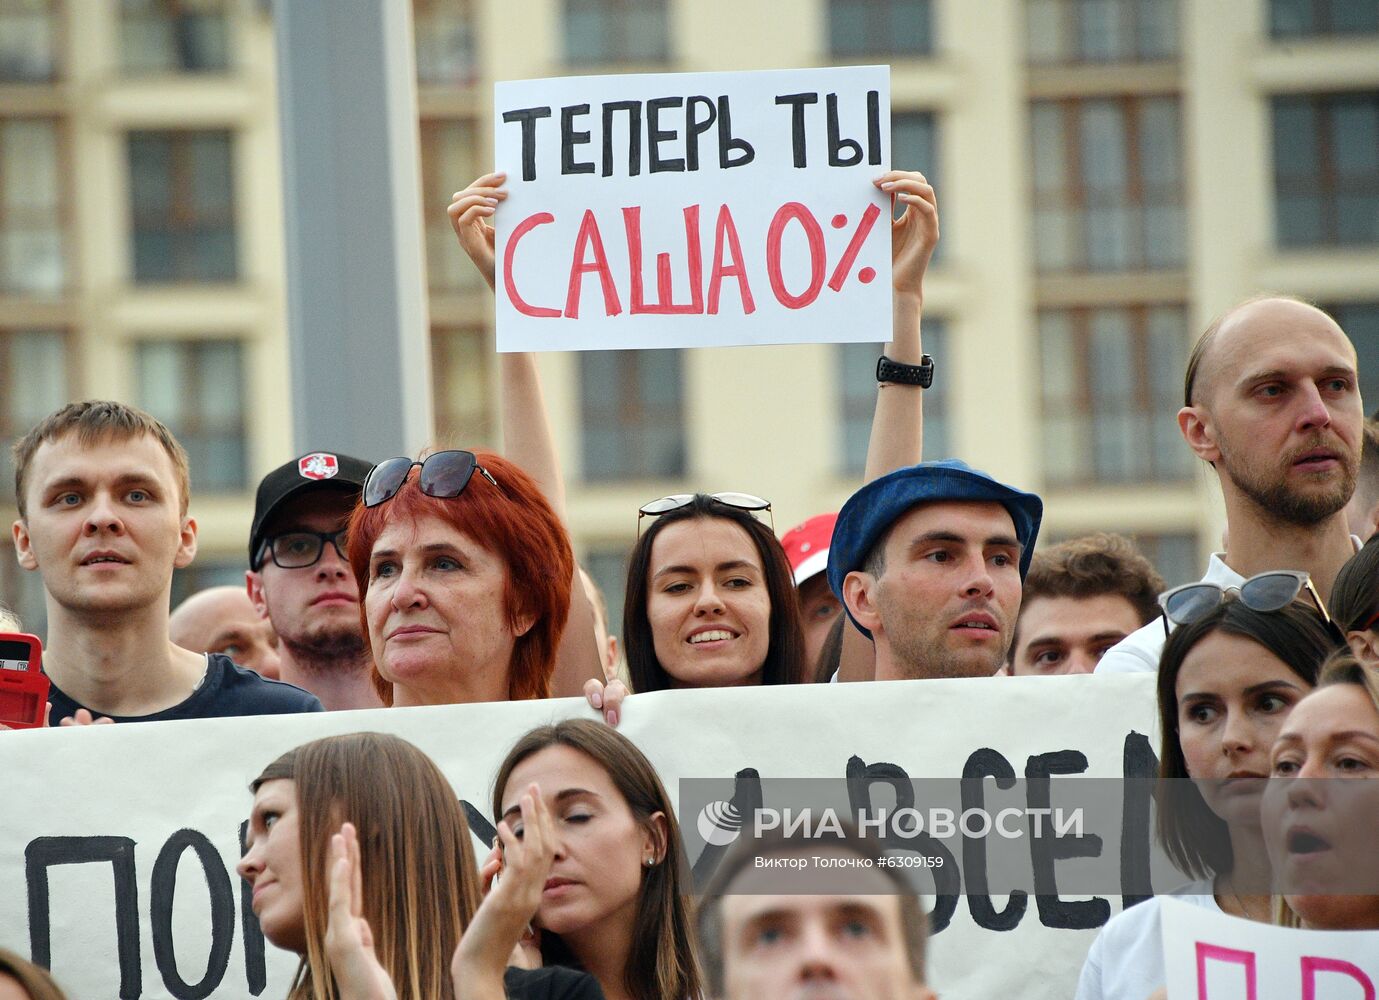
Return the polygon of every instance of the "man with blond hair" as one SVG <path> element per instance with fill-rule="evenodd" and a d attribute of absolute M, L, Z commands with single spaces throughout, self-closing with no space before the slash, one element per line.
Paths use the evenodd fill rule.
<path fill-rule="evenodd" d="M 294 686 L 266 680 L 238 666 L 222 654 L 198 654 L 177 647 L 169 639 L 169 605 L 173 570 L 189 565 L 196 554 L 197 524 L 188 514 L 190 486 L 186 453 L 163 424 L 144 412 L 114 401 L 72 402 L 43 420 L 13 446 L 19 518 L 12 529 L 19 564 L 42 575 L 48 620 L 48 640 L 43 666 L 51 681 L 52 723 L 86 723 L 102 718 L 117 722 L 320 711 L 319 700 Z"/>

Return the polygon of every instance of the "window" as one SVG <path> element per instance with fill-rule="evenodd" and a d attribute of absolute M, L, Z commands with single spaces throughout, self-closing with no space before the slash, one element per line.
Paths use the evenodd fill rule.
<path fill-rule="evenodd" d="M 437 327 L 432 330 L 432 366 L 435 426 L 436 439 L 448 446 L 470 449 L 490 446 L 493 441 L 493 388 L 489 361 L 494 357 L 483 329 Z"/>
<path fill-rule="evenodd" d="M 246 432 L 242 347 L 238 341 L 216 340 L 190 340 L 186 341 L 147 341 L 137 345 L 136 364 L 139 405 L 164 422 L 188 452 L 193 490 L 219 492 L 242 490 L 247 487 Z"/>
<path fill-rule="evenodd" d="M 1035 102 L 1032 111 L 1035 258 L 1041 271 L 1113 271 L 1181 268 L 1186 261 L 1179 107 L 1176 97 L 1118 98 Z"/>
<path fill-rule="evenodd" d="M 12 330 L 0 333 L 0 439 L 10 443 L 21 437 L 45 417 L 65 404 L 71 397 L 70 372 L 73 363 L 64 333 L 56 330 Z M 14 470 L 8 445 L 0 450 L 0 494 L 12 496 Z"/>
<path fill-rule="evenodd" d="M 1151 61 L 1177 58 L 1179 48 L 1178 0 L 1025 0 L 1027 54 L 1032 63 L 1094 63 Z"/>
<path fill-rule="evenodd" d="M 61 291 L 65 283 L 61 189 L 62 179 L 60 140 L 56 123 L 46 119 L 0 119 L 0 294 L 28 294 L 53 295 Z"/>
<path fill-rule="evenodd" d="M 844 475 L 858 475 L 864 471 L 876 402 L 877 385 L 875 377 L 877 361 L 883 350 L 884 344 L 847 343 L 838 345 L 835 361 L 838 367 L 839 420 L 841 459 L 839 466 Z M 923 322 L 922 337 L 924 351 L 935 359 L 935 378 L 932 387 L 923 391 L 923 459 L 928 461 L 952 457 L 951 431 L 947 410 L 948 388 L 956 377 L 950 355 L 946 352 L 947 334 L 943 319 L 926 317 Z"/>
<path fill-rule="evenodd" d="M 925 56 L 934 50 L 932 0 L 828 0 L 829 49 L 832 55 L 842 57 L 889 55 Z"/>
<path fill-rule="evenodd" d="M 668 61 L 668 16 L 666 0 L 564 0 L 564 53 L 566 62 L 572 64 L 657 63 Z"/>
<path fill-rule="evenodd" d="M 891 125 L 891 163 L 895 169 L 917 170 L 923 172 L 932 185 L 939 187 L 939 157 L 937 115 L 930 111 L 894 112 Z"/>
<path fill-rule="evenodd" d="M 453 292 L 484 288 L 484 280 L 459 245 L 447 214 L 439 206 L 448 204 L 453 193 L 463 188 L 482 172 L 479 163 L 478 130 L 472 122 L 459 120 L 426 120 L 421 123 L 420 132 L 424 217 L 429 285 L 432 291 Z"/>
<path fill-rule="evenodd" d="M 1372 0 L 1270 0 L 1270 31 L 1273 38 L 1280 39 L 1308 36 L 1354 34 L 1379 32 L 1379 6 Z"/>
<path fill-rule="evenodd" d="M 1181 404 L 1181 373 L 1187 352 L 1186 314 L 1180 306 L 1046 310 L 1038 318 L 1042 365 L 1043 407 L 1043 462 L 1049 484 L 1118 483 L 1153 482 L 1187 478 L 1192 470 L 1191 455 L 1179 436 L 1175 415 Z"/>
<path fill-rule="evenodd" d="M 1158 570 L 1168 588 L 1199 580 L 1204 567 L 1199 557 L 1197 538 L 1191 534 L 1156 534 L 1136 533 L 1131 536 L 1140 551 Z"/>
<path fill-rule="evenodd" d="M 1379 410 L 1379 301 L 1326 304 L 1322 307 L 1332 315 L 1351 340 L 1357 352 L 1360 390 L 1368 414 L 1372 414 Z"/>
<path fill-rule="evenodd" d="M 193 564 L 173 572 L 170 606 L 174 609 L 189 597 L 208 588 L 225 585 L 244 587 L 246 565 L 243 554 L 231 557 L 200 554 Z"/>
<path fill-rule="evenodd" d="M 53 0 L 0 0 L 0 82 L 45 82 L 56 78 L 58 37 L 56 9 Z"/>
<path fill-rule="evenodd" d="M 625 545 L 612 544 L 588 549 L 582 564 L 604 595 L 607 606 L 608 619 L 607 628 L 610 635 L 621 637 L 626 586 L 628 551 Z"/>
<path fill-rule="evenodd" d="M 128 159 L 131 206 L 134 280 L 139 283 L 233 281 L 237 274 L 233 179 L 233 141 L 229 131 L 139 131 L 128 134 Z"/>
<path fill-rule="evenodd" d="M 591 481 L 602 481 L 679 476 L 686 471 L 682 377 L 682 353 L 677 350 L 647 350 L 639 351 L 591 351 L 580 354 L 580 373 L 582 400 L 582 438 L 584 478 Z"/>
<path fill-rule="evenodd" d="M 126 73 L 137 74 L 171 72 L 225 72 L 230 66 L 229 19 L 225 0 L 121 0 L 120 37 L 122 64 Z"/>
<path fill-rule="evenodd" d="M 931 111 L 893 112 L 891 124 L 891 164 L 894 169 L 915 170 L 921 171 L 942 197 L 942 187 L 939 169 L 939 143 L 937 115 Z M 951 210 L 945 209 L 941 213 L 941 223 L 944 230 L 951 233 Z M 944 259 L 945 242 L 941 239 L 934 252 L 933 261 L 938 262 Z M 904 206 L 897 203 L 896 210 L 897 217 L 903 212 Z"/>
<path fill-rule="evenodd" d="M 1277 243 L 1282 247 L 1364 245 L 1379 243 L 1379 92 L 1273 97 L 1274 153 Z"/>
<path fill-rule="evenodd" d="M 436 84 L 466 86 L 476 82 L 478 75 L 473 24 L 474 15 L 467 0 L 414 0 L 414 31 L 418 79 L 423 84 Z"/>

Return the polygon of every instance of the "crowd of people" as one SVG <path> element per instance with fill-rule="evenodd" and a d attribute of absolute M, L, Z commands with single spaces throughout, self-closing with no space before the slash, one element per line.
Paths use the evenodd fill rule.
<path fill-rule="evenodd" d="M 1241 918 L 1334 929 L 1379 929 L 1379 892 L 1336 896 L 1346 882 L 1274 881 L 1319 851 L 1328 799 L 1304 778 L 1379 778 L 1379 492 L 1379 428 L 1363 416 L 1353 346 L 1331 316 L 1292 296 L 1257 297 L 1228 310 L 1201 335 L 1187 362 L 1180 432 L 1221 484 L 1227 532 L 1200 581 L 1171 589 L 1126 538 L 1104 533 L 1037 549 L 1043 501 L 955 459 L 921 462 L 923 389 L 942 374 L 921 348 L 923 277 L 939 235 L 936 196 L 922 174 L 891 171 L 874 183 L 893 198 L 893 329 L 883 357 L 863 483 L 836 514 L 823 513 L 776 537 L 768 500 L 746 492 L 691 493 L 648 500 L 630 553 L 621 636 L 609 636 L 603 595 L 576 562 L 568 531 L 563 482 L 533 357 L 501 358 L 504 452 L 443 450 L 370 462 L 319 446 L 263 477 L 248 533 L 246 587 L 215 587 L 168 610 L 172 573 L 196 557 L 187 454 L 159 420 L 116 401 L 73 402 L 47 417 L 14 445 L 17 560 L 44 581 L 52 727 L 582 696 L 600 718 L 539 727 L 519 739 L 499 769 L 492 803 L 499 839 L 481 863 L 450 784 L 426 755 L 399 738 L 363 732 L 311 742 L 268 764 L 255 782 L 242 874 L 266 939 L 302 957 L 291 998 L 591 997 L 636 1000 L 766 996 L 925 997 L 925 915 L 900 883 L 838 895 L 795 896 L 754 885 L 754 858 L 819 849 L 792 838 L 738 844 L 696 908 L 684 883 L 675 810 L 653 766 L 617 726 L 640 692 L 685 688 L 966 678 L 1156 671 L 1162 745 L 1157 837 L 1192 882 L 1180 895 Z M 1163 984 L 1155 899 L 1121 912 L 1100 931 L 1081 974 L 1078 997 L 1143 1000 Z M 506 197 L 503 174 L 487 174 L 456 195 L 449 211 L 460 244 L 492 286 L 495 216 Z M 0 996 L 60 996 L 43 973 L 0 951 Z M 882 848 L 850 830 L 828 849 L 870 859 Z M 1310 810 L 1313 842 L 1289 833 Z"/>

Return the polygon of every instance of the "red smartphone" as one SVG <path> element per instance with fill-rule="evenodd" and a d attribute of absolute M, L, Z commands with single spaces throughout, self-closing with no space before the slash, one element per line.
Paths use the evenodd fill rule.
<path fill-rule="evenodd" d="M 38 638 L 30 634 L 0 632 L 0 723 L 13 729 L 43 727 L 51 681 L 41 672 L 42 643 Z"/>

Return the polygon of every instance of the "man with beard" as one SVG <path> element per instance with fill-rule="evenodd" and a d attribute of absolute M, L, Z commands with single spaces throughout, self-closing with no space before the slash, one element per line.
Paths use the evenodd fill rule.
<path fill-rule="evenodd" d="M 1356 353 L 1348 338 L 1329 315 L 1309 304 L 1287 296 L 1250 299 L 1225 313 L 1204 332 L 1189 357 L 1185 381 L 1185 403 L 1177 418 L 1187 446 L 1217 471 L 1226 511 L 1226 551 L 1212 556 L 1203 582 L 1236 589 L 1249 577 L 1271 570 L 1305 570 L 1325 602 L 1340 568 L 1356 550 L 1344 510 L 1355 489 L 1363 436 L 1364 418 L 1356 374 Z M 1165 636 L 1162 622 L 1155 621 L 1133 633 L 1103 656 L 1096 669 L 1097 674 L 1156 671 Z"/>
<path fill-rule="evenodd" d="M 371 467 L 367 462 L 338 453 L 312 452 L 269 472 L 258 488 L 249 549 L 251 569 L 246 573 L 247 592 L 260 617 L 270 620 L 279 638 L 280 678 L 315 693 L 328 711 L 382 707 L 370 679 L 370 662 L 363 637 L 357 584 L 346 557 L 346 524 Z"/>
<path fill-rule="evenodd" d="M 1042 514 L 1040 498 L 1006 485 L 954 459 L 900 468 L 865 485 L 848 500 L 838 516 L 828 555 L 828 581 L 855 626 L 874 641 L 875 680 L 993 676 L 1006 659 Z"/>

